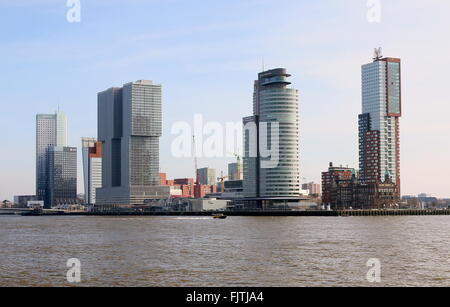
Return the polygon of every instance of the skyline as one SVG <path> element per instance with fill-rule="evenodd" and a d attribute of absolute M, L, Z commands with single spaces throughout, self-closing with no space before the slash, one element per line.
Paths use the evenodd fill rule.
<path fill-rule="evenodd" d="M 446 162 L 450 147 L 441 136 L 450 130 L 445 114 L 450 108 L 445 103 L 445 68 L 450 66 L 446 55 L 450 50 L 450 44 L 442 39 L 449 24 L 444 13 L 449 4 L 432 1 L 434 5 L 424 8 L 418 6 L 418 1 L 402 1 L 392 4 L 383 2 L 382 23 L 368 23 L 365 2 L 348 1 L 338 4 L 283 1 L 284 8 L 276 8 L 268 1 L 249 1 L 239 5 L 240 13 L 232 9 L 238 5 L 236 1 L 220 2 L 216 8 L 200 6 L 197 0 L 188 11 L 188 5 L 174 0 L 167 6 L 161 1 L 146 3 L 131 0 L 128 6 L 113 0 L 109 6 L 94 0 L 83 5 L 81 24 L 70 24 L 65 21 L 66 7 L 59 1 L 41 1 L 19 1 L 12 5 L 0 0 L 0 8 L 8 13 L 0 23 L 1 28 L 8 28 L 0 54 L 5 60 L 6 73 L 0 77 L 0 84 L 5 87 L 0 96 L 6 117 L 0 124 L 3 131 L 15 131 L 2 137 L 3 148 L 12 149 L 2 153 L 1 168 L 5 174 L 0 181 L 0 199 L 12 199 L 13 195 L 33 194 L 34 188 L 34 119 L 37 113 L 53 113 L 59 104 L 68 116 L 68 145 L 81 148 L 81 137 L 96 137 L 96 94 L 105 88 L 121 85 L 131 80 L 150 79 L 163 85 L 164 101 L 164 131 L 161 144 L 161 171 L 173 178 L 194 177 L 193 159 L 177 159 L 170 156 L 170 146 L 174 136 L 170 134 L 171 123 L 179 120 L 191 122 L 195 113 L 202 113 L 206 121 L 238 121 L 250 113 L 254 75 L 261 70 L 261 61 L 264 56 L 267 68 L 286 67 L 293 75 L 293 86 L 300 91 L 300 182 L 320 181 L 320 172 L 331 162 L 358 167 L 357 120 L 361 111 L 360 66 L 370 61 L 373 47 L 384 46 L 384 55 L 402 58 L 404 115 L 402 119 L 401 138 L 403 194 L 429 193 L 439 197 L 450 197 L 445 175 L 450 169 Z M 153 5 L 152 10 L 168 11 L 185 10 L 187 16 L 179 21 L 170 20 L 163 22 L 155 15 L 157 21 L 127 20 L 130 24 L 118 22 L 113 16 L 115 11 L 128 16 L 145 14 L 140 12 Z M 199 160 L 199 168 L 207 166 L 225 171 L 228 163 L 235 159 L 203 159 Z M 284 17 L 269 30 L 258 28 L 262 21 L 269 17 Z M 78 154 L 78 191 L 82 192 L 81 152 Z M 102 54 L 111 46 L 110 39 L 115 42 L 113 52 Z M 300 14 L 302 21 L 290 21 L 296 14 Z M 23 83 L 30 84 L 29 91 L 23 91 Z M 210 16 L 199 23 L 198 16 Z M 28 15 L 32 9 L 35 16 L 30 20 Z M 340 33 L 333 29 L 340 25 Z M 231 14 L 223 14 L 222 9 Z"/>

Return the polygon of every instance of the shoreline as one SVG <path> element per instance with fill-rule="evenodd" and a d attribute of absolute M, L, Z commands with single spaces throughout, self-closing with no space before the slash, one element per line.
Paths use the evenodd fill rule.
<path fill-rule="evenodd" d="M 47 212 L 25 212 L 20 215 L 23 216 L 194 216 L 192 217 L 199 216 L 208 217 L 220 213 L 230 217 L 235 216 L 239 216 L 243 217 L 247 216 L 264 217 L 335 217 L 378 216 L 424 216 L 429 215 L 433 216 L 444 215 L 450 215 L 450 209 L 434 210 L 435 209 L 411 210 L 407 209 L 403 210 L 350 210 L 328 211 L 241 211 L 187 212 Z"/>

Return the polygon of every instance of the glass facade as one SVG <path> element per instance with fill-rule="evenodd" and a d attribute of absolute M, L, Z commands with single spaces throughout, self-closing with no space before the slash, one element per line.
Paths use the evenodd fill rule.
<path fill-rule="evenodd" d="M 66 146 L 67 136 L 67 119 L 65 115 L 61 110 L 54 114 L 38 114 L 36 117 L 36 195 L 39 200 L 43 200 L 48 206 L 49 198 L 48 192 L 49 176 L 48 171 L 49 147 L 54 146 Z"/>
<path fill-rule="evenodd" d="M 298 197 L 300 192 L 299 151 L 299 120 L 298 91 L 289 87 L 288 75 L 285 69 L 274 69 L 259 74 L 259 79 L 255 81 L 254 104 L 254 117 L 244 118 L 244 126 L 251 122 L 256 128 L 258 133 L 253 133 L 248 129 L 244 129 L 244 193 L 246 197 Z M 251 147 L 256 145 L 258 151 L 257 157 L 251 157 Z M 261 153 L 265 149 L 272 153 L 267 157 Z"/>
<path fill-rule="evenodd" d="M 162 134 L 162 90 L 161 85 L 156 85 L 146 79 L 126 84 L 121 88 L 113 88 L 98 94 L 98 101 L 99 110 L 98 114 L 99 130 L 98 140 L 103 144 L 102 188 L 97 191 L 97 205 L 126 205 L 141 204 L 156 193 L 163 195 L 154 189 L 160 184 L 159 171 L 159 140 Z"/>
<path fill-rule="evenodd" d="M 400 68 L 401 64 L 399 59 L 389 58 L 383 58 L 362 66 L 362 114 L 359 118 L 359 135 L 360 157 L 360 166 L 361 178 L 364 183 L 374 183 L 385 182 L 386 179 L 384 174 L 389 173 L 394 177 L 392 179 L 399 187 L 400 183 L 400 150 L 399 127 L 399 118 L 401 115 L 401 75 Z"/>
<path fill-rule="evenodd" d="M 72 147 L 49 147 L 48 176 L 49 174 L 48 195 L 48 203 L 46 207 L 71 204 L 77 204 L 77 149 Z"/>
<path fill-rule="evenodd" d="M 130 186 L 154 186 L 159 185 L 160 180 L 159 173 L 159 138 L 149 137 L 139 137 L 133 136 L 130 140 Z"/>
<path fill-rule="evenodd" d="M 242 180 L 242 166 L 240 162 L 236 162 L 238 163 L 232 163 L 228 164 L 228 180 L 232 180 L 230 181 L 237 180 Z"/>
<path fill-rule="evenodd" d="M 211 168 L 202 168 L 197 170 L 198 174 L 199 182 L 201 185 L 216 185 L 217 183 L 217 181 L 216 170 Z"/>
<path fill-rule="evenodd" d="M 387 82 L 388 86 L 388 113 L 391 115 L 400 115 L 401 113 L 400 92 L 401 94 L 400 87 L 400 63 L 394 62 L 388 62 L 388 78 Z"/>

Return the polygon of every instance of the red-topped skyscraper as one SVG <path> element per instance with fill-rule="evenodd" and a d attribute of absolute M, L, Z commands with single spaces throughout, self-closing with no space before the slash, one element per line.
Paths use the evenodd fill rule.
<path fill-rule="evenodd" d="M 402 114 L 401 95 L 401 60 L 397 58 L 383 57 L 380 48 L 375 50 L 375 54 L 373 62 L 362 66 L 362 113 L 359 117 L 359 151 L 360 173 L 360 182 L 367 184 L 373 184 L 384 183 L 389 177 L 397 186 L 397 192 L 400 197 L 400 149 L 399 120 Z"/>

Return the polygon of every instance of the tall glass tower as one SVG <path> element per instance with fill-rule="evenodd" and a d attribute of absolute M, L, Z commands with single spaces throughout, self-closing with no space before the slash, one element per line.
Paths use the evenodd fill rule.
<path fill-rule="evenodd" d="M 51 208 L 52 206 L 77 204 L 77 148 L 71 147 L 65 147 L 51 146 L 48 150 L 48 192 L 46 208 Z"/>
<path fill-rule="evenodd" d="M 67 118 L 63 111 L 58 110 L 55 114 L 38 114 L 36 117 L 36 195 L 39 200 L 49 201 L 48 192 L 48 165 L 49 147 L 55 146 L 62 147 L 67 146 Z"/>
<path fill-rule="evenodd" d="M 371 184 L 383 183 L 387 180 L 392 180 L 397 186 L 398 196 L 400 195 L 400 149 L 399 120 L 402 114 L 401 99 L 401 60 L 397 58 L 382 57 L 380 50 L 377 50 L 373 62 L 362 66 L 362 113 L 359 117 L 359 149 L 360 175 L 362 183 Z"/>
<path fill-rule="evenodd" d="M 102 143 L 102 188 L 97 190 L 96 204 L 106 206 L 114 205 L 121 206 L 141 204 L 159 192 L 153 188 L 160 185 L 159 168 L 159 141 L 162 134 L 162 100 L 161 95 L 162 87 L 146 80 L 141 80 L 126 84 L 121 88 L 112 88 L 98 94 L 98 141 Z"/>
<path fill-rule="evenodd" d="M 284 68 L 278 68 L 260 73 L 254 85 L 253 116 L 244 118 L 244 193 L 245 197 L 269 198 L 278 197 L 298 197 L 300 192 L 299 163 L 299 120 L 298 91 L 289 87 L 291 83 L 287 80 L 290 76 Z M 270 156 L 263 153 L 266 149 L 272 152 Z"/>

